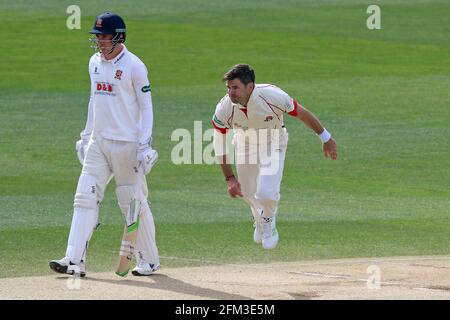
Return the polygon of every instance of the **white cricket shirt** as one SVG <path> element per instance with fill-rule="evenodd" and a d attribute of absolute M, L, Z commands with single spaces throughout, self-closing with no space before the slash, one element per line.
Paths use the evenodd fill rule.
<path fill-rule="evenodd" d="M 113 140 L 137 142 L 144 142 L 151 137 L 153 124 L 153 110 L 147 69 L 142 61 L 123 46 L 122 51 L 114 59 L 105 60 L 99 52 L 90 57 L 89 70 L 91 81 L 91 94 L 89 104 L 88 118 L 85 129 L 81 134 L 82 138 L 91 134 Z"/>
<path fill-rule="evenodd" d="M 297 102 L 281 89 L 273 85 L 267 84 L 256 84 L 247 104 L 247 106 L 243 106 L 238 103 L 233 103 L 227 93 L 217 105 L 212 121 L 214 128 L 225 135 L 227 129 L 240 129 L 244 130 L 251 129 L 280 129 L 284 126 L 283 121 L 283 117 L 284 113 L 288 113 L 293 116 L 297 115 L 297 110 L 298 106 Z"/>

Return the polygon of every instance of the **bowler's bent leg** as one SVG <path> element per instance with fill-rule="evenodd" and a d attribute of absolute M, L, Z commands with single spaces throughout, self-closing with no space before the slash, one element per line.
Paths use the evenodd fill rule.
<path fill-rule="evenodd" d="M 257 202 L 262 208 L 261 221 L 263 232 L 262 246 L 266 249 L 271 249 L 275 248 L 278 242 L 279 238 L 278 232 L 276 228 L 276 215 L 280 198 L 280 191 L 287 145 L 287 140 L 286 143 L 275 149 L 271 157 L 271 162 L 269 166 L 261 165 L 259 175 L 258 175 L 256 196 Z"/>
<path fill-rule="evenodd" d="M 238 180 L 241 186 L 241 190 L 243 195 L 243 199 L 249 204 L 252 214 L 254 222 L 254 228 L 253 239 L 256 243 L 260 244 L 262 241 L 262 229 L 260 223 L 262 209 L 255 197 L 256 192 L 257 188 L 257 182 L 259 171 L 259 166 L 256 164 L 236 164 L 236 168 L 238 176 Z"/>

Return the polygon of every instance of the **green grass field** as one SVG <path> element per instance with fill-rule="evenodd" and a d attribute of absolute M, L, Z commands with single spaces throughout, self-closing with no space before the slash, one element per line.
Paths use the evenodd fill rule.
<path fill-rule="evenodd" d="M 73 195 L 81 168 L 75 154 L 74 145 L 85 123 L 89 90 L 88 62 L 91 55 L 87 33 L 98 13 L 109 10 L 120 13 L 127 24 L 127 47 L 146 63 L 150 72 L 155 116 L 154 147 L 159 151 L 160 161 L 149 176 L 150 198 L 156 224 L 162 267 L 201 265 L 203 261 L 236 263 L 355 257 L 450 254 L 450 90 L 450 3 L 446 1 L 297 1 L 179 0 L 142 2 L 138 1 L 77 1 L 82 13 L 81 30 L 68 30 L 66 9 L 73 1 L 19 1 L 5 0 L 0 3 L 3 45 L 0 51 L 0 271 L 0 277 L 49 274 L 48 260 L 64 256 L 71 219 Z M 229 199 L 219 166 L 208 165 L 173 165 L 169 156 L 176 143 L 170 140 L 172 130 L 185 128 L 193 132 L 194 121 L 203 121 L 203 129 L 208 128 L 216 103 L 226 93 L 221 77 L 228 68 L 239 62 L 249 63 L 256 69 L 257 82 L 277 84 L 316 114 L 337 140 L 340 159 L 332 163 L 322 156 L 320 140 L 308 129 L 294 118 L 286 118 L 290 139 L 278 215 L 279 248 L 268 252 L 252 242 L 252 228 L 249 210 L 243 201 Z M 108 188 L 100 213 L 101 227 L 93 237 L 88 258 L 88 271 L 114 270 L 122 232 L 121 219 L 113 191 L 113 182 Z M 371 3 L 381 6 L 382 30 L 368 30 L 366 9 Z"/>

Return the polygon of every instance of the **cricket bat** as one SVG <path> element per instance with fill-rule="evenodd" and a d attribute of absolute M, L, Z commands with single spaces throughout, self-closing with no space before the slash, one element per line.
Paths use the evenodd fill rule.
<path fill-rule="evenodd" d="M 121 277 L 125 277 L 128 273 L 131 267 L 132 262 L 135 249 L 139 224 L 139 217 L 138 215 L 136 221 L 129 225 L 125 225 L 121 246 L 119 256 L 119 260 L 116 272 L 115 273 Z"/>
<path fill-rule="evenodd" d="M 121 246 L 119 254 L 119 260 L 117 268 L 115 273 L 121 277 L 125 277 L 129 272 L 135 251 L 138 231 L 141 205 L 140 198 L 141 197 L 137 195 L 141 192 L 141 177 L 142 173 L 138 170 L 139 166 L 136 170 L 138 177 L 135 185 L 134 190 L 128 190 L 129 195 L 132 199 L 131 203 L 130 203 L 126 217 L 126 221 L 122 239 Z"/>

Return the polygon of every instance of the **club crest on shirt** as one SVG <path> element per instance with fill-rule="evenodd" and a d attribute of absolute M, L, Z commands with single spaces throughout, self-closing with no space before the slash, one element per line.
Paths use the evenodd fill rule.
<path fill-rule="evenodd" d="M 267 122 L 271 121 L 272 119 L 273 121 L 273 116 L 267 116 L 264 121 Z"/>
<path fill-rule="evenodd" d="M 121 80 L 121 78 L 123 71 L 121 70 L 116 70 L 116 73 L 114 78 L 120 80 Z"/>

